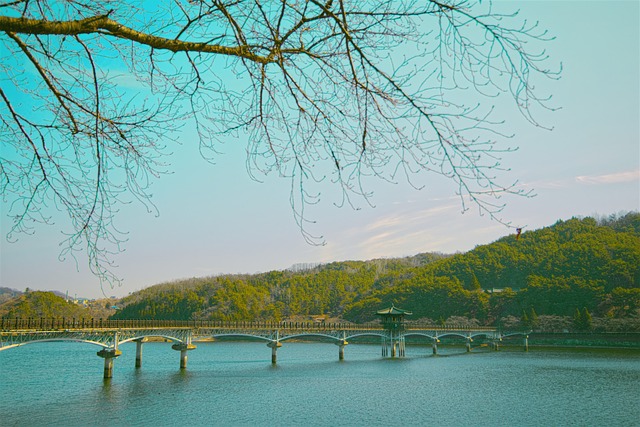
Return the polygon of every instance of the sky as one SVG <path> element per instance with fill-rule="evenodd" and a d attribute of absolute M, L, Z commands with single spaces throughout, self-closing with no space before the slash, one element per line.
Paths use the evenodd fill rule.
<path fill-rule="evenodd" d="M 103 285 L 90 272 L 83 257 L 59 261 L 61 230 L 55 226 L 37 228 L 35 235 L 22 235 L 16 243 L 5 238 L 11 223 L 4 211 L 0 214 L 0 286 L 17 289 L 56 290 L 80 297 L 122 296 L 161 282 L 231 273 L 253 273 L 290 268 L 293 264 L 400 257 L 426 252 L 461 253 L 502 238 L 514 231 L 471 208 L 464 214 L 450 184 L 435 176 L 420 192 L 406 184 L 376 183 L 372 208 L 362 202 L 359 210 L 336 206 L 329 194 L 308 210 L 308 217 L 316 222 L 308 230 L 323 237 L 326 245 L 316 246 L 306 243 L 293 217 L 289 202 L 289 181 L 271 175 L 258 182 L 251 180 L 245 168 L 245 141 L 225 145 L 216 165 L 201 158 L 193 133 L 185 129 L 179 149 L 169 159 L 171 174 L 163 176 L 152 185 L 153 200 L 160 215 L 149 214 L 142 205 L 126 205 L 117 216 L 118 227 L 128 232 L 125 251 L 116 258 L 116 274 L 123 279 L 120 286 Z M 506 128 L 516 136 L 509 142 L 520 149 L 504 157 L 504 163 L 511 168 L 509 179 L 535 191 L 536 197 L 506 197 L 502 218 L 531 231 L 577 216 L 606 215 L 640 209 L 640 2 L 635 1 L 520 1 L 521 14 L 545 27 L 557 38 L 546 46 L 553 66 L 562 63 L 562 79 L 544 82 L 540 92 L 552 94 L 557 111 L 538 114 L 540 121 L 553 130 L 533 127 L 514 111 L 506 119 Z"/>

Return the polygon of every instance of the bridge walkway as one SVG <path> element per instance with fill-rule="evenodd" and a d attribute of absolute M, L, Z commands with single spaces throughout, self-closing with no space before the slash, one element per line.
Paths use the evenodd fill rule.
<path fill-rule="evenodd" d="M 93 344 L 102 347 L 96 354 L 104 359 L 104 378 L 111 378 L 113 373 L 113 360 L 122 354 L 118 346 L 127 342 L 136 342 L 136 367 L 142 367 L 142 344 L 152 337 L 158 337 L 173 342 L 172 348 L 180 352 L 180 369 L 187 367 L 187 352 L 196 348 L 193 342 L 210 339 L 235 338 L 265 341 L 272 352 L 272 363 L 277 363 L 277 349 L 281 347 L 283 342 L 293 340 L 316 339 L 335 343 L 339 349 L 339 360 L 344 360 L 344 349 L 350 340 L 366 337 L 376 337 L 381 340 L 383 357 L 403 357 L 406 337 L 431 340 L 435 355 L 441 338 L 458 337 L 466 341 L 467 351 L 471 351 L 471 341 L 481 336 L 492 342 L 492 347 L 498 349 L 498 343 L 504 335 L 495 328 L 487 327 L 469 327 L 454 325 L 439 327 L 429 325 L 407 324 L 402 331 L 387 331 L 378 323 L 359 324 L 324 322 L 243 322 L 199 321 L 129 320 L 44 318 L 12 319 L 2 318 L 0 322 L 0 351 L 32 343 L 56 341 L 73 341 Z"/>

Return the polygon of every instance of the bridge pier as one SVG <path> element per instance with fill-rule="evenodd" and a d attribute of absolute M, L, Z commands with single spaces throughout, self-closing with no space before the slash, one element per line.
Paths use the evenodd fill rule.
<path fill-rule="evenodd" d="M 528 335 L 525 335 L 524 338 L 524 351 L 527 352 L 528 352 L 529 348 L 528 343 Z"/>
<path fill-rule="evenodd" d="M 344 360 L 344 347 L 349 344 L 348 343 L 345 339 L 339 340 L 341 341 L 336 342 L 336 344 L 339 348 L 339 359 L 340 361 Z"/>
<path fill-rule="evenodd" d="M 112 378 L 113 374 L 113 369 L 114 359 L 120 356 L 122 352 L 116 348 L 104 348 L 96 353 L 98 356 L 104 359 L 104 379 L 108 379 Z"/>
<path fill-rule="evenodd" d="M 272 352 L 272 364 L 276 364 L 277 362 L 277 349 L 283 345 L 278 341 L 272 341 L 267 344 L 267 346 L 271 348 Z"/>
<path fill-rule="evenodd" d="M 440 341 L 437 337 L 437 335 L 433 338 L 432 351 L 433 355 L 437 355 L 438 353 L 438 348 L 437 343 L 441 342 Z"/>
<path fill-rule="evenodd" d="M 136 343 L 136 352 L 135 367 L 139 369 L 142 365 L 142 345 L 145 341 L 144 339 L 140 339 L 135 341 Z"/>
<path fill-rule="evenodd" d="M 393 358 L 398 357 L 405 357 L 406 353 L 405 337 L 401 334 L 395 335 L 391 334 L 390 336 L 386 337 L 382 336 L 382 357 L 389 357 Z"/>
<path fill-rule="evenodd" d="M 180 351 L 180 369 L 186 369 L 187 363 L 187 351 L 192 350 L 196 348 L 196 346 L 190 343 L 177 343 L 172 345 L 172 349 L 179 351 Z"/>
<path fill-rule="evenodd" d="M 471 336 L 467 337 L 466 347 L 466 351 L 469 352 L 471 352 L 471 342 L 473 341 L 471 337 L 469 337 Z"/>

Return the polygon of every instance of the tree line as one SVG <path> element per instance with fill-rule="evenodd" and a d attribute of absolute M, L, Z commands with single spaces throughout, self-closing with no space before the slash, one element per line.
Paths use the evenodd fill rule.
<path fill-rule="evenodd" d="M 466 253 L 453 255 L 425 254 L 399 259 L 336 262 L 301 271 L 274 271 L 253 275 L 240 275 L 199 278 L 153 286 L 124 298 L 120 303 L 122 307 L 112 318 L 134 319 L 282 320 L 298 316 L 326 316 L 357 322 L 374 321 L 376 311 L 392 304 L 414 312 L 412 318 L 424 321 L 444 322 L 453 317 L 462 317 L 486 325 L 518 323 L 520 327 L 531 326 L 532 316 L 537 322 L 555 320 L 555 324 L 577 328 L 578 321 L 571 323 L 577 310 L 583 318 L 593 317 L 597 322 L 620 325 L 620 319 L 638 319 L 640 305 L 640 213 L 629 213 L 604 219 L 578 218 L 558 222 L 552 226 L 505 237 L 488 245 L 479 246 Z"/>
<path fill-rule="evenodd" d="M 413 312 L 411 320 L 436 324 L 468 322 L 480 325 L 494 325 L 512 328 L 555 330 L 640 330 L 640 213 L 629 213 L 605 218 L 574 218 L 537 230 L 524 232 L 518 237 L 511 235 L 461 254 L 426 253 L 404 258 L 337 262 L 295 270 L 273 271 L 252 275 L 231 275 L 191 279 L 156 285 L 134 293 L 116 302 L 119 309 L 111 319 L 217 320 L 228 321 L 276 321 L 314 317 L 364 323 L 376 319 L 375 312 L 392 304 Z M 31 291 L 0 304 L 0 317 L 91 317 L 90 312 L 51 293 Z"/>

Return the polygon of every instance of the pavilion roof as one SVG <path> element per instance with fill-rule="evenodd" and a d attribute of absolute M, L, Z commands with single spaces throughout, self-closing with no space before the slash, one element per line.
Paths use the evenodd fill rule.
<path fill-rule="evenodd" d="M 392 305 L 391 307 L 377 311 L 376 314 L 379 315 L 410 315 L 413 313 L 412 312 L 398 308 Z"/>

